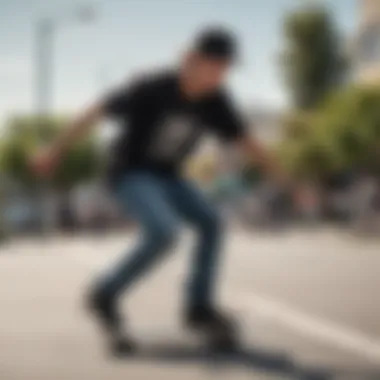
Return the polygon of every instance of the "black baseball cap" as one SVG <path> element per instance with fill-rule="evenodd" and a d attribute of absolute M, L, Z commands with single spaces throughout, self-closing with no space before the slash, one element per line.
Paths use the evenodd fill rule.
<path fill-rule="evenodd" d="M 236 62 L 238 59 L 238 46 L 237 39 L 234 33 L 227 29 L 222 27 L 211 27 L 204 29 L 196 36 L 194 46 L 194 50 L 202 54 L 211 58 L 225 60 L 232 62 Z"/>

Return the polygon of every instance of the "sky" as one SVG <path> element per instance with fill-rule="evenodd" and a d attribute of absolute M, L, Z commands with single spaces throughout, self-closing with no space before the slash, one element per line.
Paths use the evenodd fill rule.
<path fill-rule="evenodd" d="M 36 26 L 39 19 L 52 16 L 56 24 L 54 43 L 52 110 L 74 112 L 94 100 L 106 90 L 136 72 L 175 63 L 195 32 L 205 25 L 221 23 L 234 29 L 241 39 L 243 56 L 242 61 L 232 74 L 230 80 L 231 88 L 238 102 L 245 106 L 280 108 L 286 106 L 288 99 L 286 91 L 282 83 L 278 60 L 282 44 L 282 22 L 284 14 L 309 0 L 90 0 L 84 3 L 78 0 L 0 0 L 0 123 L 13 113 L 31 112 L 35 106 L 35 77 Z M 348 36 L 354 33 L 358 17 L 355 0 L 324 0 L 332 11 L 343 35 Z M 78 9 L 84 4 L 91 4 L 96 14 L 91 22 L 78 19 Z"/>

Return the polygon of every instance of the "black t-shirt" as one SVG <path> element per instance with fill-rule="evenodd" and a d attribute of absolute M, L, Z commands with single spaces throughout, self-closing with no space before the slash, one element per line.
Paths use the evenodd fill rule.
<path fill-rule="evenodd" d="M 201 98 L 195 101 L 190 101 L 182 95 L 179 86 L 178 75 L 174 70 L 157 74 L 137 81 L 113 93 L 104 100 L 104 108 L 107 115 L 118 120 L 123 125 L 123 130 L 115 145 L 111 165 L 111 178 L 117 178 L 121 175 L 131 170 L 148 170 L 169 175 L 177 175 L 185 159 L 196 147 L 202 135 L 209 132 L 226 141 L 230 141 L 243 136 L 245 132 L 243 124 L 238 114 L 234 109 L 228 96 L 222 91 Z"/>

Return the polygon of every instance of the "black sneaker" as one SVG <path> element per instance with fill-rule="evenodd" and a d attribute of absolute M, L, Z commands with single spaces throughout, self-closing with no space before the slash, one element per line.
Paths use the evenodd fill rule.
<path fill-rule="evenodd" d="M 212 307 L 198 307 L 194 308 L 191 308 L 187 313 L 185 317 L 185 323 L 188 328 L 195 332 L 199 332 L 206 335 L 210 343 L 214 348 L 223 349 L 227 349 L 236 348 L 238 341 L 237 323 L 234 319 Z"/>
<path fill-rule="evenodd" d="M 135 347 L 132 341 L 125 333 L 121 317 L 117 308 L 117 304 L 114 299 L 106 296 L 97 291 L 93 291 L 88 298 L 88 305 L 90 310 L 95 316 L 100 323 L 104 331 L 109 342 L 110 348 L 113 355 L 119 356 L 132 353 Z"/>

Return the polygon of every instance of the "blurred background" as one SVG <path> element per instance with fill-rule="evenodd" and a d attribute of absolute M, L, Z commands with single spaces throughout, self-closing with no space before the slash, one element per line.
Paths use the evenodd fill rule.
<path fill-rule="evenodd" d="M 220 22 L 234 29 L 241 38 L 245 58 L 230 77 L 230 86 L 255 136 L 264 141 L 299 182 L 313 189 L 317 196 L 301 209 L 295 207 L 283 191 L 267 181 L 256 167 L 249 165 L 228 147 L 219 147 L 214 140 L 206 140 L 188 166 L 188 174 L 204 188 L 225 214 L 233 229 L 234 250 L 264 252 L 268 257 L 249 258 L 242 252 L 235 277 L 248 278 L 242 286 L 248 296 L 249 286 L 269 289 L 279 297 L 339 322 L 342 317 L 353 328 L 355 339 L 346 331 L 332 334 L 343 350 L 364 352 L 364 358 L 379 364 L 380 354 L 378 319 L 380 315 L 375 300 L 379 263 L 377 256 L 380 227 L 380 0 L 267 0 L 263 2 L 247 0 L 96 0 L 83 3 L 78 0 L 0 0 L 0 253 L 4 252 L 2 303 L 11 309 L 16 305 L 13 279 L 21 269 L 8 263 L 13 248 L 27 258 L 29 267 L 35 267 L 42 248 L 30 238 L 48 238 L 50 252 L 97 249 L 84 239 L 78 249 L 78 239 L 105 234 L 101 250 L 118 252 L 108 241 L 120 241 L 120 250 L 127 231 L 134 228 L 133 221 L 120 214 L 103 181 L 110 145 L 118 136 L 118 128 L 108 121 L 97 128 L 96 133 L 73 148 L 51 181 L 42 182 L 34 176 L 28 164 L 29 157 L 59 132 L 76 112 L 125 80 L 145 71 L 177 62 L 195 31 L 209 23 Z M 309 249 L 309 258 L 319 258 L 310 265 L 294 256 Z M 77 379 L 78 373 L 59 377 L 57 368 L 50 379 Z M 62 263 L 47 272 L 66 277 Z M 274 236 L 279 227 L 288 227 L 291 232 L 285 237 Z M 25 378 L 15 374 L 8 365 L 9 376 L 0 376 L 4 380 Z M 271 254 L 288 248 L 288 252 L 279 260 Z M 11 335 L 8 324 L 0 334 L 0 338 Z M 301 343 L 290 352 L 306 350 Z M 263 285 L 275 278 L 279 285 Z M 365 240 L 350 240 L 359 233 Z M 42 369 L 35 378 L 44 379 Z M 339 363 L 353 363 L 350 358 Z M 344 258 L 335 255 L 346 252 Z M 33 275 L 43 278 L 43 272 Z M 43 293 L 41 287 L 34 295 Z M 355 333 L 365 330 L 364 336 Z"/>
<path fill-rule="evenodd" d="M 380 134 L 380 113 L 378 105 L 380 70 L 380 7 L 377 1 L 271 1 L 260 7 L 243 0 L 236 2 L 224 1 L 219 8 L 214 1 L 198 2 L 149 1 L 149 10 L 142 1 L 115 1 L 83 4 L 71 1 L 12 1 L 2 0 L 1 10 L 0 121 L 1 125 L 0 164 L 1 186 L 1 236 L 69 230 L 78 232 L 90 228 L 113 228 L 124 223 L 108 196 L 101 179 L 107 160 L 108 145 L 117 137 L 117 129 L 109 123 L 100 127 L 97 133 L 72 151 L 51 184 L 41 184 L 33 175 L 27 164 L 28 157 L 42 145 L 54 137 L 77 110 L 137 73 L 176 62 L 196 29 L 210 22 L 221 22 L 237 30 L 242 39 L 245 59 L 231 77 L 231 86 L 254 134 L 268 144 L 297 179 L 317 190 L 318 198 L 300 214 L 315 222 L 334 222 L 364 230 L 379 229 L 377 218 L 380 200 L 378 192 L 378 141 Z M 226 148 L 217 147 L 213 141 L 207 141 L 189 165 L 189 174 L 202 184 L 219 203 L 228 216 L 244 226 L 258 225 L 267 227 L 278 221 L 293 220 L 298 217 L 285 197 L 262 177 L 257 168 L 248 166 Z"/>

